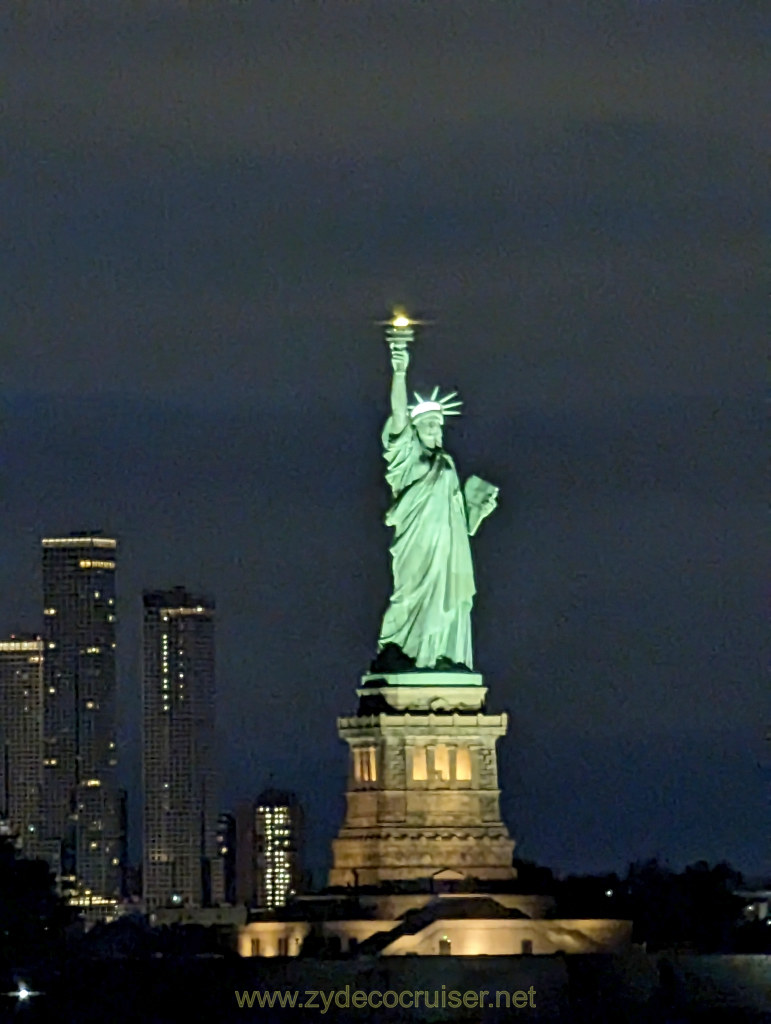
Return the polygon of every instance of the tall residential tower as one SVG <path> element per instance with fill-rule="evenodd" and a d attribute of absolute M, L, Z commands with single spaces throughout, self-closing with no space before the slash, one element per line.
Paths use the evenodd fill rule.
<path fill-rule="evenodd" d="M 223 863 L 217 855 L 217 810 L 214 763 L 215 670 L 214 633 L 214 601 L 179 587 L 168 591 L 144 591 L 143 676 L 144 897 L 148 909 L 170 904 L 205 905 L 223 900 Z"/>
<path fill-rule="evenodd" d="M 0 827 L 13 837 L 24 855 L 35 856 L 40 853 L 40 827 L 43 743 L 43 640 L 36 636 L 12 636 L 7 640 L 0 641 Z"/>
<path fill-rule="evenodd" d="M 125 843 L 122 827 L 116 776 L 116 621 L 115 592 L 116 540 L 93 532 L 42 540 L 44 615 L 44 696 L 43 830 L 46 841 L 61 846 L 61 877 L 77 901 L 117 897 L 120 890 L 121 864 Z"/>

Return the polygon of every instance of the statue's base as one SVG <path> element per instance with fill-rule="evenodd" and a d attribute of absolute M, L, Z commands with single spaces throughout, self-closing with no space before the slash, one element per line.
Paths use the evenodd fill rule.
<path fill-rule="evenodd" d="M 375 834 L 363 835 L 361 830 L 343 828 L 339 836 L 332 841 L 333 862 L 328 881 L 329 886 L 349 886 L 353 883 L 364 886 L 376 886 L 395 881 L 412 881 L 428 878 L 449 867 L 479 881 L 510 881 L 516 878 L 516 871 L 511 865 L 515 843 L 500 824 L 497 829 L 421 829 L 401 830 L 380 828 Z"/>
<path fill-rule="evenodd" d="M 500 816 L 496 742 L 507 730 L 507 715 L 485 713 L 484 703 L 487 692 L 482 675 L 468 671 L 411 670 L 390 673 L 372 672 L 362 676 L 357 715 L 338 719 L 338 732 L 351 748 L 345 819 L 333 846 L 332 885 L 350 885 L 353 878 L 361 885 L 421 879 L 448 868 L 478 879 L 504 880 L 513 878 L 512 857 L 514 844 Z"/>
<path fill-rule="evenodd" d="M 356 691 L 360 701 L 359 713 L 367 714 L 377 710 L 398 712 L 409 711 L 477 711 L 483 708 L 487 691 L 481 674 L 465 671 L 414 670 L 394 673 L 369 673 L 362 676 L 361 685 Z"/>

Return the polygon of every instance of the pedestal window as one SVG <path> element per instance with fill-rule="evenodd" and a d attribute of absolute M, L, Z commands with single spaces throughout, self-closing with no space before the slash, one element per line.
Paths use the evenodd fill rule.
<path fill-rule="evenodd" d="M 450 781 L 450 753 L 447 744 L 437 744 L 434 750 L 434 778 L 443 781 Z"/>
<path fill-rule="evenodd" d="M 456 754 L 456 781 L 470 781 L 472 777 L 470 750 L 466 747 L 458 747 Z"/>
<path fill-rule="evenodd" d="M 375 746 L 369 747 L 358 747 L 353 749 L 354 765 L 354 777 L 357 782 L 375 782 L 377 778 L 376 751 Z"/>
<path fill-rule="evenodd" d="M 416 747 L 413 752 L 412 763 L 412 779 L 416 781 L 426 781 L 428 777 L 427 770 L 427 759 L 425 747 Z"/>

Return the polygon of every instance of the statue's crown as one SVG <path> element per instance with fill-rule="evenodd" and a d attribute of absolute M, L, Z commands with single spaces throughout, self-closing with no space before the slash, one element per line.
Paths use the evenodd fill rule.
<path fill-rule="evenodd" d="M 442 416 L 461 415 L 458 407 L 462 404 L 461 400 L 456 399 L 457 392 L 452 392 L 439 398 L 439 388 L 435 387 L 429 399 L 425 399 L 415 391 L 416 404 L 409 406 L 410 416 L 412 420 L 423 414 L 430 412 L 439 412 Z"/>

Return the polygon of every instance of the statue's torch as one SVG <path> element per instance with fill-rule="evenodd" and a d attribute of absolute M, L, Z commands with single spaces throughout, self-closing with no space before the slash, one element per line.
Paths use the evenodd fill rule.
<path fill-rule="evenodd" d="M 414 340 L 414 325 L 417 321 L 412 321 L 402 309 L 396 309 L 391 320 L 385 322 L 386 329 L 385 333 L 386 341 L 391 351 L 407 349 Z"/>

